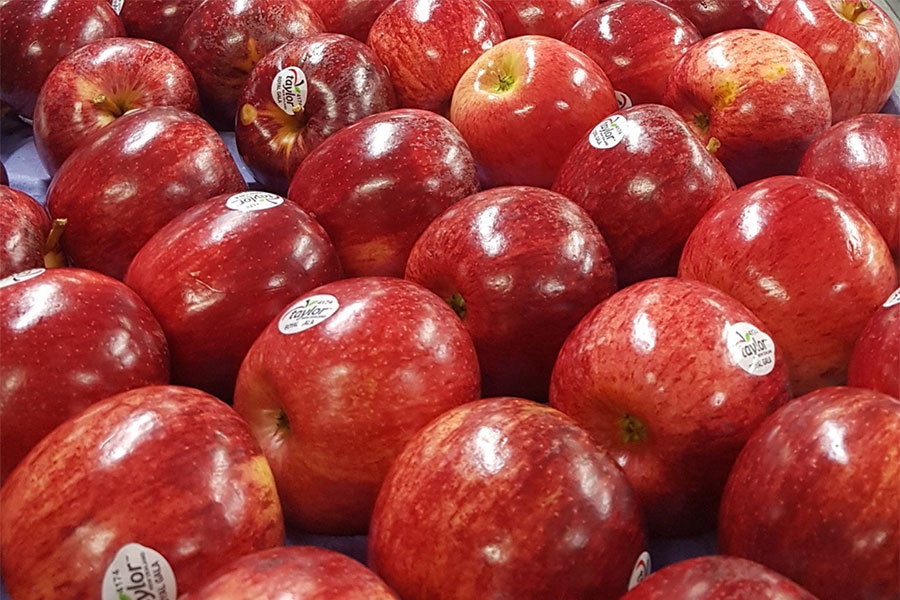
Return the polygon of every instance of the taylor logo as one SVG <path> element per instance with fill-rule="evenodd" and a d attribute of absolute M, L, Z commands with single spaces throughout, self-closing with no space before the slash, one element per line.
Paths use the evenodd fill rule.
<path fill-rule="evenodd" d="M 271 89 L 272 99 L 287 115 L 294 115 L 302 112 L 307 100 L 308 88 L 308 83 L 304 73 L 299 67 L 293 66 L 281 70 L 273 79 Z"/>
<path fill-rule="evenodd" d="M 278 327 L 281 333 L 288 335 L 304 331 L 321 323 L 334 314 L 339 308 L 339 302 L 333 295 L 321 294 L 302 299 L 288 309 L 279 320 Z"/>
<path fill-rule="evenodd" d="M 775 360 L 775 352 L 772 338 L 751 324 L 740 322 L 729 326 L 727 330 L 727 343 L 730 354 L 740 368 L 752 375 L 765 375 L 773 371 Z"/>

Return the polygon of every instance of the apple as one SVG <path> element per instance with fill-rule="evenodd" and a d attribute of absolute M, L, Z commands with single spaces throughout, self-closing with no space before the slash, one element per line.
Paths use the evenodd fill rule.
<path fill-rule="evenodd" d="M 34 140 L 38 154 L 49 174 L 54 174 L 68 156 L 103 128 L 131 110 L 155 106 L 170 106 L 194 112 L 200 110 L 199 98 L 196 86 L 188 68 L 174 52 L 154 42 L 127 38 L 111 38 L 90 43 L 61 60 L 47 78 L 38 97 L 34 111 Z"/>
<path fill-rule="evenodd" d="M 426 286 L 449 303 L 464 323 L 476 346 L 482 375 L 485 396 L 508 394 L 546 401 L 553 363 L 567 335 L 588 311 L 616 290 L 615 272 L 607 245 L 588 213 L 563 196 L 547 190 L 525 187 L 504 187 L 481 192 L 460 201 L 433 221 L 412 248 L 406 270 L 406 278 Z"/>
<path fill-rule="evenodd" d="M 561 39 L 577 20 L 598 4 L 598 0 L 487 0 L 501 19 L 507 37 L 517 37 L 527 35 L 539 35 Z"/>
<path fill-rule="evenodd" d="M 0 185 L 7 186 L 9 185 L 9 181 L 7 172 L 4 164 L 0 160 Z"/>
<path fill-rule="evenodd" d="M 397 0 L 383 11 L 371 27 L 367 42 L 388 68 L 401 105 L 405 107 L 425 109 L 446 115 L 454 89 L 460 77 L 479 55 L 505 39 L 503 26 L 497 14 L 483 0 Z"/>
<path fill-rule="evenodd" d="M 459 80 L 453 95 L 450 117 L 470 147 L 481 169 L 481 178 L 485 187 L 508 185 L 527 185 L 549 188 L 565 157 L 578 140 L 600 120 L 617 109 L 617 102 L 611 83 L 601 68 L 583 53 L 558 40 L 540 36 L 523 36 L 500 43 L 478 58 Z"/>
<path fill-rule="evenodd" d="M 449 121 L 433 113 L 415 109 L 402 109 L 370 116 L 338 132 L 309 154 L 295 173 L 288 197 L 316 217 L 329 234 L 336 247 L 346 276 L 403 276 L 408 256 L 412 246 L 431 221 L 452 204 L 479 190 L 475 161 L 465 142 Z"/>
<path fill-rule="evenodd" d="M 900 72 L 900 36 L 890 17 L 871 0 L 782 0 L 765 23 L 765 30 L 782 36 L 796 43 L 808 53 L 820 70 L 828 87 L 832 108 L 832 120 L 836 123 L 863 113 L 873 113 L 882 108 L 890 95 Z"/>
<path fill-rule="evenodd" d="M 798 174 L 816 179 L 841 191 L 863 211 L 874 223 L 888 244 L 895 258 L 900 256 L 900 161 L 900 116 L 889 114 L 866 114 L 840 122 L 821 135 L 807 150 L 800 165 Z"/>
<path fill-rule="evenodd" d="M 669 74 L 688 48 L 703 38 L 695 26 L 672 9 L 654 0 L 617 0 L 605 4 L 586 13 L 564 37 L 563 41 L 588 55 L 602 68 L 626 104 L 661 103 L 666 90 Z"/>
<path fill-rule="evenodd" d="M 641 105 L 615 113 L 603 121 L 575 145 L 557 175 L 553 190 L 566 196 L 588 211 L 610 248 L 621 288 L 639 280 L 675 274 L 683 246 L 695 225 L 709 208 L 734 189 L 734 184 L 722 164 L 707 151 L 680 117 L 669 108 L 657 105 Z"/>
<path fill-rule="evenodd" d="M 318 14 L 324 23 L 326 31 L 338 33 L 350 36 L 360 41 L 365 42 L 372 24 L 385 8 L 391 4 L 394 0 L 305 0 Z"/>
<path fill-rule="evenodd" d="M 241 364 L 233 405 L 250 426 L 272 466 L 287 520 L 307 531 L 337 535 L 366 532 L 376 495 L 390 464 L 417 430 L 450 408 L 479 398 L 479 375 L 476 351 L 461 321 L 441 299 L 414 283 L 394 278 L 354 278 L 319 286 L 291 303 L 260 335 Z"/>
<path fill-rule="evenodd" d="M 121 20 L 105 0 L 0 0 L 0 29 L 4 33 L 0 37 L 0 98 L 21 116 L 31 119 L 37 97 L 46 77 L 60 60 L 76 49 L 99 39 L 125 36 L 125 30 Z"/>
<path fill-rule="evenodd" d="M 199 4 L 185 22 L 177 45 L 178 53 L 191 70 L 197 82 L 205 110 L 216 125 L 222 128 L 233 128 L 240 93 L 255 64 L 269 52 L 286 42 L 324 31 L 324 25 L 318 16 L 303 0 L 218 0 Z"/>
<path fill-rule="evenodd" d="M 156 107 L 132 111 L 116 120 L 73 153 L 54 177 L 47 194 L 47 203 L 52 217 L 68 219 L 62 246 L 75 265 L 95 270 L 122 279 L 132 258 L 148 239 L 173 218 L 188 208 L 215 195 L 246 190 L 246 186 L 224 143 L 215 130 L 197 115 L 172 107 Z"/>
<path fill-rule="evenodd" d="M 240 363 L 259 334 L 286 305 L 306 291 L 340 277 L 341 270 L 337 255 L 327 235 L 318 223 L 297 206 L 273 194 L 262 192 L 243 192 L 217 196 L 182 213 L 154 235 L 137 254 L 129 267 L 124 282 L 142 297 L 159 320 L 169 342 L 172 358 L 172 377 L 175 382 L 203 389 L 226 401 L 231 399 Z"/>
<path fill-rule="evenodd" d="M 252 70 L 238 102 L 239 107 L 235 127 L 237 146 L 244 161 L 252 170 L 257 180 L 268 190 L 286 194 L 295 170 L 308 153 L 336 131 L 364 117 L 396 107 L 396 98 L 387 70 L 372 50 L 357 40 L 339 34 L 316 34 L 282 45 L 262 58 Z"/>
<path fill-rule="evenodd" d="M 51 229 L 51 224 L 47 211 L 30 196 L 20 191 L 0 184 L 0 279 L 21 271 L 44 266 L 45 245 Z"/>
<path fill-rule="evenodd" d="M 748 441 L 735 464 L 723 496 L 719 524 L 719 549 L 724 553 L 751 559 L 786 575 L 823 600 L 856 600 L 900 597 L 900 461 L 897 441 L 900 437 L 900 400 L 874 391 L 855 388 L 824 388 L 792 401 L 767 420 Z"/>
<path fill-rule="evenodd" d="M 173 50 L 176 49 L 178 40 L 185 22 L 190 15 L 203 0 L 119 0 L 121 7 L 119 15 L 128 33 L 132 37 L 145 39 L 157 42 Z"/>
<path fill-rule="evenodd" d="M 708 36 L 728 30 L 747 28 L 762 28 L 769 15 L 780 0 L 658 0 L 676 10 L 695 24 L 703 36 Z"/>
<path fill-rule="evenodd" d="M 638 504 L 622 473 L 608 456 L 593 444 L 589 435 L 568 418 L 547 406 L 516 398 L 495 398 L 471 403 L 447 412 L 416 434 L 396 460 L 378 497 L 368 540 L 369 565 L 404 599 L 516 598 L 522 600 L 554 598 L 616 599 L 626 591 L 632 569 L 644 549 L 644 532 Z"/>
<path fill-rule="evenodd" d="M 737 190 L 714 206 L 700 221 L 686 243 L 679 267 L 679 276 L 712 284 L 743 303 L 765 323 L 782 349 L 791 372 L 793 392 L 799 395 L 824 386 L 844 383 L 852 347 L 868 319 L 897 286 L 897 274 L 889 249 L 875 227 L 854 204 L 834 189 L 808 178 L 784 176 L 767 179 Z"/>
<path fill-rule="evenodd" d="M 149 386 L 118 394 L 98 403 L 58 427 L 31 451 L 1 489 L 0 537 L 3 579 L 11 596 L 19 600 L 46 598 L 48 593 L 57 598 L 175 598 L 194 589 L 212 572 L 245 554 L 283 544 L 284 524 L 271 471 L 246 425 L 228 405 L 198 390 L 171 386 Z"/>
<path fill-rule="evenodd" d="M 664 103 L 676 110 L 724 165 L 738 185 L 775 175 L 795 173 L 805 150 L 831 123 L 831 108 L 825 81 L 812 59 L 796 44 L 769 32 L 743 29 L 718 34 L 694 44 L 679 61 L 670 75 Z"/>
<path fill-rule="evenodd" d="M 876 390 L 900 399 L 900 290 L 894 292 L 884 304 L 876 310 L 866 325 L 856 342 L 850 359 L 848 371 L 848 385 Z"/>

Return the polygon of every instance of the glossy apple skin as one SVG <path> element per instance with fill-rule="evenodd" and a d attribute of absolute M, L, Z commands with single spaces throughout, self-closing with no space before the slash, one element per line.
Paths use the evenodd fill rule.
<path fill-rule="evenodd" d="M 523 185 L 549 188 L 566 156 L 578 140 L 618 107 L 612 85 L 600 67 L 583 53 L 558 40 L 540 36 L 524 36 L 505 41 L 483 54 L 461 77 L 454 92 L 450 118 L 469 145 L 480 167 L 480 177 L 484 186 Z"/>
<path fill-rule="evenodd" d="M 688 48 L 703 37 L 691 22 L 672 9 L 653 0 L 617 0 L 606 3 L 584 15 L 564 37 L 563 41 L 586 54 L 602 68 L 617 91 L 627 94 L 634 104 L 661 103 L 666 90 L 669 74 Z"/>
<path fill-rule="evenodd" d="M 130 37 L 155 41 L 175 51 L 178 40 L 185 22 L 190 15 L 203 0 L 125 0 L 119 15 Z"/>
<path fill-rule="evenodd" d="M 46 201 L 52 217 L 68 219 L 62 247 L 75 264 L 121 279 L 133 257 L 148 239 L 172 219 L 188 208 L 216 195 L 246 190 L 246 185 L 219 134 L 197 115 L 171 107 L 156 107 L 134 111 L 115 120 L 73 154 L 53 178 Z"/>
<path fill-rule="evenodd" d="M 183 600 L 255 600 L 266 598 L 285 600 L 397 600 L 397 597 L 377 575 L 351 558 L 333 551 L 311 546 L 294 546 L 260 551 L 236 560 L 199 589 Z"/>
<path fill-rule="evenodd" d="M 900 304 L 879 307 L 872 316 L 854 345 L 848 369 L 848 385 L 876 390 L 900 399 Z"/>
<path fill-rule="evenodd" d="M 0 43 L 0 99 L 9 104 L 18 114 L 31 119 L 37 97 L 46 77 L 60 60 L 76 49 L 99 39 L 125 36 L 125 30 L 121 21 L 106 0 L 82 0 L 61 2 L 57 0 L 5 0 L 0 3 L 0 28 L 3 32 Z"/>
<path fill-rule="evenodd" d="M 885 239 L 895 257 L 900 256 L 900 116 L 887 114 L 865 114 L 839 123 L 820 136 L 806 151 L 797 174 L 819 180 L 839 190 L 860 207 L 876 226 Z"/>
<path fill-rule="evenodd" d="M 128 38 L 111 38 L 88 44 L 61 60 L 47 78 L 36 103 L 34 113 L 34 140 L 38 154 L 49 174 L 54 174 L 68 156 L 102 129 L 130 110 L 155 106 L 171 106 L 196 113 L 200 107 L 199 95 L 192 76 L 187 67 L 174 52 L 154 42 Z"/>
<path fill-rule="evenodd" d="M 191 592 L 207 575 L 245 554 L 283 544 L 284 525 L 272 473 L 246 425 L 228 405 L 198 390 L 171 386 L 150 386 L 113 396 L 93 406 L 57 428 L 34 448 L 0 491 L 4 509 L 0 517 L 3 577 L 8 590 L 17 600 L 36 600 L 51 595 L 63 599 L 98 598 L 105 569 L 120 548 L 127 543 L 138 543 L 160 552 L 173 568 L 180 593 Z"/>
<path fill-rule="evenodd" d="M 449 121 L 433 113 L 415 109 L 401 109 L 368 117 L 342 130 L 327 140 L 307 157 L 296 172 L 288 196 L 315 217 L 327 230 L 338 251 L 346 276 L 403 276 L 410 250 L 427 225 L 452 204 L 478 191 L 476 164 L 465 142 Z"/>
<path fill-rule="evenodd" d="M 723 496 L 719 526 L 719 551 L 754 560 L 786 575 L 823 600 L 857 600 L 900 596 L 900 467 L 897 441 L 900 436 L 900 400 L 877 392 L 855 388 L 824 388 L 792 401 L 765 422 L 748 441 L 733 469 Z"/>
<path fill-rule="evenodd" d="M 482 373 L 484 396 L 511 394 L 546 402 L 553 363 L 567 335 L 589 310 L 616 290 L 615 270 L 606 243 L 587 213 L 563 196 L 543 189 L 524 187 L 502 187 L 475 194 L 451 207 L 430 224 L 412 249 L 406 269 L 406 278 L 426 286 L 450 304 L 462 319 L 475 344 Z"/>
<path fill-rule="evenodd" d="M 460 77 L 479 55 L 505 39 L 503 25 L 494 10 L 482 0 L 398 0 L 382 12 L 371 28 L 367 42 L 389 69 L 400 103 L 403 107 L 424 109 L 446 115 L 454 89 Z"/>
<path fill-rule="evenodd" d="M 51 227 L 50 219 L 45 209 L 30 196 L 20 191 L 0 184 L 0 279 L 21 271 L 44 266 L 45 243 Z"/>
<path fill-rule="evenodd" d="M 708 36 L 728 30 L 747 28 L 762 28 L 768 16 L 780 0 L 660 0 L 660 2 L 676 10 L 695 24 L 703 36 Z"/>
<path fill-rule="evenodd" d="M 897 286 L 897 274 L 889 249 L 875 227 L 855 205 L 834 189 L 807 178 L 786 176 L 767 179 L 737 190 L 718 203 L 703 217 L 687 241 L 679 267 L 679 275 L 715 286 L 742 302 L 767 325 L 784 353 L 791 372 L 792 389 L 798 396 L 820 387 L 845 383 L 848 361 L 854 344 L 868 319 Z"/>
<path fill-rule="evenodd" d="M 319 15 L 325 26 L 326 31 L 348 35 L 360 41 L 366 42 L 371 26 L 384 9 L 391 4 L 394 0 L 306 0 L 307 4 Z"/>
<path fill-rule="evenodd" d="M 515 598 L 519 599 L 570 598 L 616 599 L 626 590 L 631 569 L 644 548 L 644 529 L 635 497 L 622 474 L 609 457 L 593 445 L 589 435 L 568 418 L 547 406 L 516 398 L 495 398 L 476 402 L 449 411 L 420 431 L 408 444 L 392 468 L 379 495 L 368 540 L 368 563 L 405 599 Z"/>
<path fill-rule="evenodd" d="M 328 283 L 298 298 L 298 302 L 311 296 L 332 295 L 340 305 L 335 314 L 305 331 L 285 335 L 279 331 L 279 317 L 268 326 L 252 346 L 241 367 L 235 393 L 234 406 L 247 421 L 272 466 L 287 519 L 307 531 L 336 535 L 366 532 L 379 487 L 391 463 L 414 433 L 434 418 L 453 407 L 479 398 L 480 380 L 475 349 L 461 321 L 441 299 L 415 283 L 393 278 L 357 278 Z M 281 315 L 288 313 L 297 303 L 291 303 Z"/>
<path fill-rule="evenodd" d="M 232 129 L 240 93 L 255 64 L 265 55 L 286 42 L 324 31 L 324 25 L 318 16 L 303 0 L 220 0 L 212 2 L 204 2 L 193 11 L 184 24 L 177 47 L 178 53 L 191 70 L 196 80 L 206 112 L 217 127 Z"/>
<path fill-rule="evenodd" d="M 785 0 L 778 4 L 765 24 L 765 30 L 782 36 L 798 44 L 815 62 L 827 83 L 832 105 L 832 120 L 836 123 L 863 113 L 876 113 L 883 107 L 891 93 L 900 71 L 900 36 L 888 15 L 871 0 Z M 861 12 L 851 20 L 843 15 L 844 6 L 852 13 L 855 8 Z"/>
<path fill-rule="evenodd" d="M 598 5 L 598 0 L 488 0 L 502 21 L 507 37 L 511 38 L 527 35 L 539 35 L 561 39 L 576 22 L 587 12 Z"/>
<path fill-rule="evenodd" d="M 344 127 L 364 117 L 396 108 L 396 97 L 386 68 L 371 49 L 357 40 L 339 34 L 315 34 L 283 45 L 268 54 L 254 67 L 240 96 L 235 127 L 236 141 L 242 157 L 260 183 L 268 190 L 283 194 L 287 192 L 292 176 L 303 159 L 329 136 Z M 274 102 L 271 90 L 273 80 L 279 72 L 289 66 L 299 66 L 308 81 L 308 96 L 302 112 L 289 115 Z"/>
<path fill-rule="evenodd" d="M 594 148 L 587 135 L 577 143 L 563 164 L 552 189 L 571 199 L 587 211 L 598 226 L 612 253 L 620 288 L 644 279 L 675 274 L 684 244 L 696 224 L 709 208 L 734 189 L 734 184 L 722 164 L 708 152 L 679 116 L 670 109 L 659 105 L 640 105 L 618 112 L 624 119 L 625 136 L 618 145 L 603 149 Z"/>
<path fill-rule="evenodd" d="M 831 106 L 825 81 L 812 59 L 796 44 L 772 33 L 753 30 L 736 30 L 715 35 L 692 46 L 680 60 L 670 75 L 664 103 L 677 111 L 725 166 L 738 186 L 774 175 L 795 173 L 805 150 L 831 123 Z"/>

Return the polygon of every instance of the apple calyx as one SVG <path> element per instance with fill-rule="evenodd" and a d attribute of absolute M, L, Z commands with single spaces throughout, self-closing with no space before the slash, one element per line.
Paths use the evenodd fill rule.
<path fill-rule="evenodd" d="M 126 111 L 115 102 L 102 93 L 93 99 L 92 103 L 95 108 L 109 112 L 115 117 L 122 116 Z"/>
<path fill-rule="evenodd" d="M 458 315 L 460 319 L 465 319 L 467 312 L 466 303 L 461 294 L 457 292 L 450 297 L 446 301 L 453 311 Z"/>
<path fill-rule="evenodd" d="M 646 440 L 648 435 L 645 425 L 638 419 L 632 415 L 626 413 L 618 422 L 623 433 L 623 439 L 626 444 L 638 443 Z"/>
<path fill-rule="evenodd" d="M 710 119 L 708 115 L 701 113 L 699 113 L 694 115 L 693 123 L 701 132 L 705 134 L 709 129 L 710 123 Z"/>
<path fill-rule="evenodd" d="M 65 266 L 65 261 L 63 252 L 60 243 L 61 237 L 65 229 L 67 222 L 67 218 L 58 218 L 53 220 L 50 231 L 45 242 L 44 251 L 44 264 L 46 268 L 56 268 Z"/>
<path fill-rule="evenodd" d="M 859 18 L 870 8 L 868 0 L 844 0 L 841 4 L 840 13 L 842 17 L 851 22 L 857 23 Z"/>
<path fill-rule="evenodd" d="M 504 92 L 508 91 L 514 86 L 515 80 L 513 76 L 509 74 L 504 75 L 498 75 L 498 82 L 496 85 L 496 92 Z"/>
<path fill-rule="evenodd" d="M 276 422 L 276 430 L 281 436 L 286 436 L 290 433 L 291 429 L 290 422 L 285 410 L 281 408 L 277 417 Z"/>

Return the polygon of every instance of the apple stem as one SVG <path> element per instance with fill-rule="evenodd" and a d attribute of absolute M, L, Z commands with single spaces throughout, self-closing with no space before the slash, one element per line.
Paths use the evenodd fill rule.
<path fill-rule="evenodd" d="M 852 22 L 856 22 L 860 16 L 870 8 L 868 0 L 858 0 L 858 2 L 844 2 L 842 9 L 842 15 L 848 20 Z"/>
<path fill-rule="evenodd" d="M 44 251 L 44 264 L 46 268 L 55 268 L 64 266 L 65 262 L 63 253 L 60 244 L 61 237 L 65 229 L 68 220 L 64 218 L 58 218 L 53 220 L 49 234 L 45 242 Z"/>
<path fill-rule="evenodd" d="M 448 299 L 446 300 L 449 305 L 459 317 L 460 319 L 464 319 L 467 313 L 466 304 L 464 299 L 461 294 L 457 292 Z"/>
<path fill-rule="evenodd" d="M 721 146 L 721 142 L 715 137 L 711 137 L 708 142 L 706 148 L 711 154 L 715 154 Z"/>
<path fill-rule="evenodd" d="M 113 116 L 118 117 L 123 114 L 123 110 L 114 102 L 104 95 L 100 94 L 93 99 L 92 103 L 96 108 L 110 112 Z"/>

